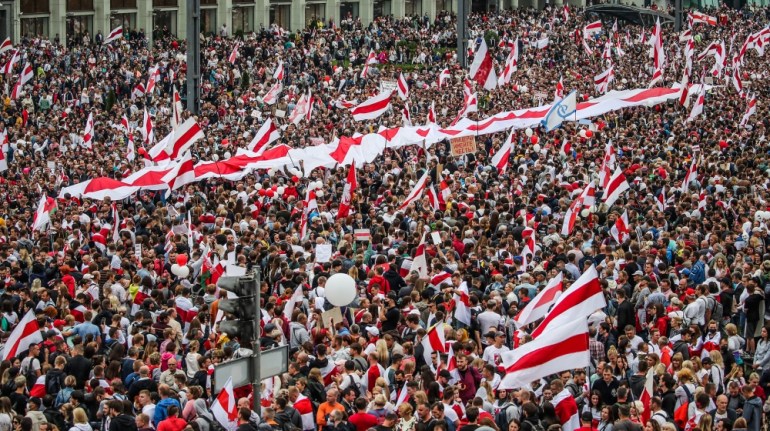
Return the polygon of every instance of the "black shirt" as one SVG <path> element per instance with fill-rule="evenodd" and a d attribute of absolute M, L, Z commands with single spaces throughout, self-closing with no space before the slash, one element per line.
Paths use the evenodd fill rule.
<path fill-rule="evenodd" d="M 382 332 L 384 333 L 388 331 L 396 330 L 400 317 L 400 313 L 397 307 L 392 307 L 387 310 L 385 314 L 386 320 L 382 322 Z"/>
<path fill-rule="evenodd" d="M 25 415 L 26 413 L 28 398 L 26 395 L 15 392 L 10 394 L 11 407 L 17 414 L 21 415 Z"/>

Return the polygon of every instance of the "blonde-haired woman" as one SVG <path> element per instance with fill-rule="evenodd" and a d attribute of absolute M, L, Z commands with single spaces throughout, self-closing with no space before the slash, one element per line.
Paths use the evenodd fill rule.
<path fill-rule="evenodd" d="M 400 418 L 399 422 L 396 426 L 396 431 L 410 431 L 414 429 L 416 422 L 416 418 L 413 414 L 413 409 L 409 403 L 402 403 L 398 408 L 398 414 Z"/>
<path fill-rule="evenodd" d="M 704 366 L 709 374 L 710 378 L 709 380 L 715 384 L 717 389 L 717 393 L 720 394 L 725 392 L 725 386 L 724 363 L 721 351 L 715 350 L 710 352 L 709 353 L 709 359 L 712 365 L 708 365 L 709 361 L 705 361 Z"/>
<path fill-rule="evenodd" d="M 387 343 L 384 339 L 378 339 L 375 345 L 375 352 L 377 355 L 379 362 L 383 364 L 389 364 L 389 354 L 388 350 Z"/>
<path fill-rule="evenodd" d="M 88 421 L 88 418 L 83 408 L 78 407 L 73 410 L 73 426 L 68 431 L 93 431 Z"/>
<path fill-rule="evenodd" d="M 677 373 L 677 377 L 679 384 L 675 391 L 677 399 L 675 410 L 682 405 L 688 403 L 690 398 L 695 394 L 696 385 L 694 384 L 695 378 L 693 371 L 687 368 L 683 368 Z"/>

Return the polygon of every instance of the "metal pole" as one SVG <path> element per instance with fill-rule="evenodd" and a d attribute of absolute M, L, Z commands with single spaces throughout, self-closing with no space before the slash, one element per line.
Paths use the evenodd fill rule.
<path fill-rule="evenodd" d="M 259 268 L 255 268 L 255 272 L 256 282 L 257 286 L 255 295 L 256 309 L 256 317 L 254 321 L 255 329 L 255 342 L 253 343 L 253 347 L 255 360 L 250 362 L 257 365 L 253 371 L 254 380 L 253 385 L 253 410 L 261 415 L 261 377 L 260 373 L 261 359 L 261 347 L 260 343 L 261 335 L 261 327 L 260 323 L 261 317 L 261 272 Z"/>
<path fill-rule="evenodd" d="M 465 47 L 466 29 L 467 25 L 466 0 L 457 0 L 458 5 L 457 24 L 457 56 L 458 64 L 463 68 L 467 67 L 467 59 Z"/>
<path fill-rule="evenodd" d="M 675 30 L 676 32 L 680 32 L 682 27 L 682 0 L 675 0 Z"/>
<path fill-rule="evenodd" d="M 187 34 L 187 110 L 196 116 L 199 112 L 201 64 L 200 66 L 200 41 L 199 37 L 200 29 L 200 0 L 187 0 L 187 20 L 186 24 Z"/>

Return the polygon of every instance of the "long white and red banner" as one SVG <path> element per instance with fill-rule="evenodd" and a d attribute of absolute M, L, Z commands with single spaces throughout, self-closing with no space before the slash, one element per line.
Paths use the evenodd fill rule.
<path fill-rule="evenodd" d="M 502 112 L 480 121 L 463 118 L 451 127 L 441 128 L 435 124 L 422 126 L 383 128 L 375 133 L 339 138 L 327 144 L 292 149 L 283 145 L 274 146 L 260 155 L 248 154 L 238 154 L 226 160 L 198 162 L 195 167 L 196 180 L 211 178 L 240 179 L 256 169 L 279 169 L 303 165 L 303 176 L 308 177 L 315 168 L 323 167 L 346 166 L 355 163 L 359 166 L 373 162 L 386 148 L 395 148 L 412 145 L 424 145 L 428 147 L 442 140 L 465 136 L 475 136 L 503 132 L 511 128 L 520 129 L 540 125 L 552 105 L 543 106 Z M 625 108 L 639 106 L 652 106 L 680 98 L 680 90 L 676 84 L 673 88 L 660 87 L 609 92 L 603 96 L 577 104 L 575 120 L 587 119 Z M 101 199 L 108 195 L 115 199 L 123 199 L 140 190 L 158 190 L 167 187 L 160 180 L 168 171 L 161 173 L 154 167 L 144 169 L 137 182 L 119 181 L 108 178 L 96 178 L 62 189 L 59 196 L 69 193 L 74 197 Z"/>

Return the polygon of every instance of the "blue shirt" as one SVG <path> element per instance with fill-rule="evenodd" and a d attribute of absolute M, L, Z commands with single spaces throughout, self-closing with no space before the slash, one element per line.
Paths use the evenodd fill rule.
<path fill-rule="evenodd" d="M 94 336 L 94 339 L 101 336 L 101 331 L 99 327 L 90 322 L 84 322 L 75 326 L 71 329 L 72 333 L 81 336 L 84 340 L 89 334 Z"/>

